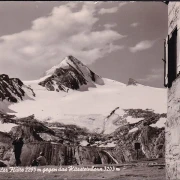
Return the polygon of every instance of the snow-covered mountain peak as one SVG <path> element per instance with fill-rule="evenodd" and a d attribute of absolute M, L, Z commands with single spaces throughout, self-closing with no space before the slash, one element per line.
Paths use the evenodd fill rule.
<path fill-rule="evenodd" d="M 66 57 L 60 62 L 60 63 L 54 66 L 48 70 L 46 71 L 45 75 L 53 75 L 51 74 L 55 73 L 56 69 L 63 68 L 63 69 L 67 69 L 71 66 L 69 65 L 74 65 L 74 67 L 77 71 L 78 70 L 77 67 L 78 66 L 86 67 L 85 66 L 81 61 L 80 61 L 71 55 L 70 55 Z"/>
<path fill-rule="evenodd" d="M 51 91 L 57 91 L 61 90 L 66 91 L 69 89 L 82 90 L 86 90 L 90 87 L 96 87 L 96 84 L 101 85 L 105 84 L 104 83 L 103 79 L 92 71 L 85 65 L 80 61 L 74 57 L 72 56 L 68 56 L 64 58 L 64 59 L 61 63 L 53 67 L 47 71 L 46 72 L 46 76 L 48 76 L 48 78 L 38 84 L 43 86 L 47 89 Z"/>

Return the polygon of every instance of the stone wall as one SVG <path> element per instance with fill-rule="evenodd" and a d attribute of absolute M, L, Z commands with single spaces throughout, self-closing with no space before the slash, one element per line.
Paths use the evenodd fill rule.
<path fill-rule="evenodd" d="M 180 179 L 180 77 L 178 77 L 173 83 L 172 87 L 168 90 L 168 107 L 166 127 L 165 131 L 166 141 L 166 174 L 167 180 L 173 180 Z"/>
<path fill-rule="evenodd" d="M 168 90 L 168 100 L 167 119 L 165 132 L 166 142 L 166 179 L 169 180 L 173 180 L 180 179 L 180 77 L 178 77 L 173 83 L 172 87 Z M 180 27 L 180 17 L 179 19 L 180 13 L 180 2 L 169 2 L 168 7 L 168 35 L 171 36 L 171 34 L 175 27 L 177 27 L 177 72 L 179 72 L 180 70 L 180 35 L 179 31 Z"/>
<path fill-rule="evenodd" d="M 177 36 L 177 72 L 179 72 L 180 70 L 180 35 L 179 31 L 180 27 L 180 2 L 169 2 L 168 7 L 168 35 L 171 35 L 172 32 L 175 28 L 177 25 L 177 31 L 178 29 Z"/>

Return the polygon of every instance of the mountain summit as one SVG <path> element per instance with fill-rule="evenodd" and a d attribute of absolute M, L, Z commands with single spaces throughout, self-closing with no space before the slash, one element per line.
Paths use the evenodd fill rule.
<path fill-rule="evenodd" d="M 127 86 L 128 85 L 129 86 L 130 85 L 137 86 L 138 82 L 135 80 L 131 78 L 129 78 Z"/>
<path fill-rule="evenodd" d="M 67 56 L 61 63 L 56 66 L 53 67 L 47 71 L 46 72 L 47 78 L 39 83 L 40 86 L 46 87 L 47 90 L 52 91 L 58 91 L 60 90 L 64 91 L 68 91 L 68 89 L 79 90 L 86 90 L 90 87 L 96 87 L 96 84 L 102 85 L 104 84 L 103 79 L 92 71 L 86 66 L 81 62 L 79 60 L 72 56 Z"/>

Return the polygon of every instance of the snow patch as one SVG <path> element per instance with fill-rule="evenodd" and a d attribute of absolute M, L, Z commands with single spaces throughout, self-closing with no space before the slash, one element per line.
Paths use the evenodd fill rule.
<path fill-rule="evenodd" d="M 9 109 L 8 105 L 9 107 L 12 103 L 6 100 L 2 100 L 4 101 L 0 101 L 0 111 L 4 112 L 5 114 L 5 112 L 8 113 L 14 113 L 16 112 L 10 109 Z"/>
<path fill-rule="evenodd" d="M 129 133 L 135 132 L 139 129 L 136 127 L 130 130 L 129 129 Z"/>
<path fill-rule="evenodd" d="M 13 127 L 14 127 L 19 125 L 12 123 L 4 123 L 0 122 L 0 131 L 3 132 L 9 132 L 12 128 Z"/>
<path fill-rule="evenodd" d="M 144 119 L 145 118 L 134 118 L 130 116 L 129 115 L 126 119 L 129 124 L 133 124 L 138 122 Z"/>
<path fill-rule="evenodd" d="M 154 124 L 149 125 L 152 127 L 156 127 L 160 128 L 165 127 L 165 124 L 167 119 L 165 118 L 161 118 Z"/>
<path fill-rule="evenodd" d="M 114 142 L 110 142 L 106 144 L 102 144 L 98 147 L 115 147 L 116 145 L 116 143 Z"/>
<path fill-rule="evenodd" d="M 54 129 L 58 129 L 65 130 L 67 128 L 63 127 L 50 127 L 48 128 Z"/>
<path fill-rule="evenodd" d="M 84 140 L 80 142 L 80 145 L 83 146 L 87 146 L 89 143 L 85 140 Z"/>

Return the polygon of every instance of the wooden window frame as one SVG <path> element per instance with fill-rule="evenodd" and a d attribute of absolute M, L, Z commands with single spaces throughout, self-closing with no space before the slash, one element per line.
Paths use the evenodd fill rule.
<path fill-rule="evenodd" d="M 167 66 L 167 77 L 168 81 L 167 84 L 163 84 L 166 85 L 164 86 L 169 88 L 173 85 L 172 84 L 177 77 L 177 45 L 178 41 L 177 43 L 177 36 L 178 34 L 177 25 L 168 36 L 167 45 L 167 51 L 165 51 L 165 53 L 167 52 L 167 63 L 165 58 L 165 62 Z M 170 43 L 172 43 L 173 39 L 170 38 L 172 38 L 174 33 L 175 33 L 175 37 L 174 42 L 175 40 L 176 45 L 174 46 L 176 49 L 170 49 L 173 47 L 170 47 Z M 170 52 L 171 54 L 173 58 L 171 61 Z M 176 55 L 174 55 L 171 53 L 174 53 L 175 51 Z M 166 74 L 166 71 L 165 72 Z"/>

